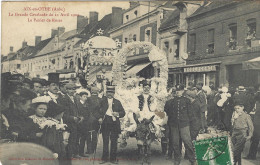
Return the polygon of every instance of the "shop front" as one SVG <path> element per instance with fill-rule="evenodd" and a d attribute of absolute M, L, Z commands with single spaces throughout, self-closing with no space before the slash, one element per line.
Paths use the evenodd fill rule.
<path fill-rule="evenodd" d="M 215 65 L 217 64 L 213 65 L 207 65 L 193 66 L 195 65 L 188 66 L 190 65 L 185 66 L 184 71 L 183 69 L 184 75 L 184 83 L 186 87 L 192 86 L 193 85 L 202 84 L 206 86 L 208 86 L 211 84 L 215 86 L 216 88 L 219 84 L 218 85 L 219 75 L 219 65 Z"/>
<path fill-rule="evenodd" d="M 168 84 L 168 87 L 173 87 L 178 84 L 183 84 L 184 80 L 183 72 L 183 68 L 169 68 Z"/>

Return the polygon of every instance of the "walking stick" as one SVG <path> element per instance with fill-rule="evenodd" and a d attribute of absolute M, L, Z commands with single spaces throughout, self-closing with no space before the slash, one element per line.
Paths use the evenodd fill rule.
<path fill-rule="evenodd" d="M 93 165 L 95 164 L 95 162 L 96 150 L 97 146 L 96 146 L 94 150 L 94 153 L 92 159 L 93 157 Z M 97 144 L 98 144 L 99 135 L 101 130 L 101 123 L 98 130 L 97 135 Z M 102 120 L 102 122 L 104 121 L 105 115 L 104 116 Z"/>

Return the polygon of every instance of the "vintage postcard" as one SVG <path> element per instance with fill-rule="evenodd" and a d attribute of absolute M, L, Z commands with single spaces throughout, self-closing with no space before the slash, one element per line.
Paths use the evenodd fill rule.
<path fill-rule="evenodd" d="M 137 164 L 212 165 L 260 165 L 259 147 L 260 107 L 260 1 L 186 1 L 140 0 L 90 1 L 1 1 L 1 92 L 0 127 L 0 165 L 18 164 L 22 165 L 49 164 L 71 165 L 92 164 L 110 164 L 133 165 Z"/>

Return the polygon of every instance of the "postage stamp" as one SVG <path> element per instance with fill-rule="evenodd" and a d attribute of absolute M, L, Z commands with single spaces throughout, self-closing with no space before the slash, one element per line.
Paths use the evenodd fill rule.
<path fill-rule="evenodd" d="M 193 141 L 195 149 L 197 163 L 200 165 L 232 165 L 233 160 L 232 159 L 232 153 L 230 140 L 228 136 L 223 136 L 219 137 L 213 137 L 211 138 L 194 141 Z"/>

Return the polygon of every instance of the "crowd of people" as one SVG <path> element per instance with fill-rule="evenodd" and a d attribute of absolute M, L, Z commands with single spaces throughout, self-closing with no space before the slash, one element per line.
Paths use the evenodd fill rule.
<path fill-rule="evenodd" d="M 100 87 L 100 80 L 88 86 L 86 80 L 80 80 L 79 86 L 77 81 L 60 82 L 58 77 L 49 77 L 49 81 L 39 78 L 28 79 L 19 74 L 12 75 L 9 73 L 1 74 L 1 140 L 7 139 L 18 142 L 29 142 L 41 145 L 52 151 L 55 158 L 59 160 L 60 164 L 70 164 L 72 159 L 86 157 L 95 154 L 97 146 L 99 133 L 101 133 L 103 138 L 103 152 L 101 164 L 105 163 L 109 161 L 114 164 L 117 164 L 117 148 L 119 135 L 121 134 L 120 119 L 124 117 L 126 113 L 120 101 L 114 97 L 115 93 L 115 86 L 108 82 L 105 89 Z M 233 147 L 234 162 L 241 165 L 241 155 L 246 141 L 251 140 L 250 150 L 246 159 L 256 159 L 260 135 L 260 90 L 259 86 L 254 90 L 249 90 L 242 86 L 237 87 L 234 91 L 232 88 L 222 87 L 217 90 L 213 85 L 207 86 L 200 84 L 184 88 L 184 85 L 180 84 L 170 90 L 170 94 L 164 106 L 164 112 L 168 117 L 167 124 L 160 126 L 165 128 L 162 140 L 162 153 L 168 155 L 167 159 L 171 159 L 174 152 L 174 161 L 176 165 L 180 164 L 182 143 L 184 143 L 185 149 L 185 156 L 192 164 L 196 164 L 195 155 L 192 140 L 196 140 L 199 134 L 209 133 L 209 127 L 229 132 L 231 136 Z M 149 104 L 154 96 L 149 95 L 150 85 L 145 81 L 142 86 L 143 88 L 142 97 L 138 97 L 140 112 L 144 109 L 151 111 Z M 156 112 L 155 115 L 160 114 Z"/>

